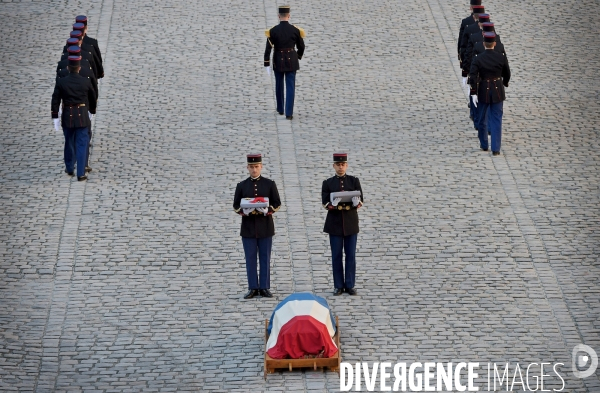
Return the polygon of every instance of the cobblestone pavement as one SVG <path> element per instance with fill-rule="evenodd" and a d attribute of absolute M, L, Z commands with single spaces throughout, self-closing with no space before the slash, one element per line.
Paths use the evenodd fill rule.
<path fill-rule="evenodd" d="M 493 0 L 484 2 L 505 44 L 513 74 L 505 105 L 502 156 L 480 152 L 460 84 L 455 49 L 458 24 L 468 13 L 466 2 L 444 0 L 292 2 L 292 22 L 307 30 L 306 51 L 297 79 L 297 100 L 292 123 L 275 114 L 273 88 L 262 67 L 263 29 L 276 23 L 275 0 L 221 1 L 5 1 L 0 2 L 0 72 L 1 158 L 0 391 L 269 391 L 318 392 L 339 390 L 338 374 L 315 371 L 274 373 L 263 381 L 263 323 L 279 300 L 294 291 L 309 290 L 327 298 L 340 321 L 343 358 L 349 362 L 475 361 L 504 363 L 562 362 L 568 392 L 600 392 L 600 378 L 575 379 L 570 371 L 572 347 L 582 342 L 600 351 L 600 192 L 599 187 L 600 61 L 596 1 L 533 0 L 526 4 Z M 62 136 L 53 131 L 49 113 L 55 64 L 75 14 L 89 15 L 91 35 L 100 41 L 107 77 L 101 82 L 89 181 L 83 184 L 65 176 L 61 160 Z M 241 301 L 246 282 L 238 218 L 230 211 L 235 184 L 245 177 L 244 154 L 252 150 L 265 154 L 265 175 L 277 181 L 285 206 L 277 215 L 271 279 L 274 299 Z M 331 152 L 349 150 L 351 173 L 360 177 L 365 195 L 358 246 L 357 297 L 333 297 L 327 237 L 321 232 L 325 214 L 320 205 L 320 182 L 331 174 Z"/>

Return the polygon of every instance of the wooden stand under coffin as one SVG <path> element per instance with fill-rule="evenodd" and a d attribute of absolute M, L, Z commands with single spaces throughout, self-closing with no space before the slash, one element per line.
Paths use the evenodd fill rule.
<path fill-rule="evenodd" d="M 291 372 L 293 369 L 308 368 L 313 368 L 315 371 L 318 368 L 326 368 L 339 374 L 341 361 L 340 332 L 338 318 L 336 315 L 335 319 L 336 323 L 336 332 L 333 338 L 338 350 L 333 357 L 327 358 L 292 359 L 272 359 L 266 352 L 266 347 L 269 337 L 268 329 L 269 321 L 267 318 L 265 321 L 265 347 L 264 370 L 265 381 L 268 373 L 274 373 L 278 369 L 287 369 Z"/>

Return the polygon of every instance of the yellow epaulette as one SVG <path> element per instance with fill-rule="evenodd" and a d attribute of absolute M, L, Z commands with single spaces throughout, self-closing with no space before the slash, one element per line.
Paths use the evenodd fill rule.
<path fill-rule="evenodd" d="M 300 31 L 300 37 L 304 39 L 306 35 L 305 30 L 297 26 L 293 25 L 295 27 Z"/>
<path fill-rule="evenodd" d="M 270 38 L 270 30 L 274 27 L 276 26 L 274 26 L 268 29 L 265 29 L 265 36 L 268 38 Z"/>

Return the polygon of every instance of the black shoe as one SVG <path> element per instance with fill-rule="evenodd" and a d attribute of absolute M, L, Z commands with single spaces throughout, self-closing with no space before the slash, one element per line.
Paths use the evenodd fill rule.
<path fill-rule="evenodd" d="M 357 295 L 357 291 L 353 288 L 346 288 L 345 290 L 349 295 L 353 296 Z"/>
<path fill-rule="evenodd" d="M 78 181 L 86 181 L 88 179 L 87 176 L 83 176 L 79 177 L 79 176 L 77 177 Z"/>
<path fill-rule="evenodd" d="M 333 294 L 334 296 L 338 296 L 342 295 L 343 291 L 343 289 L 341 288 L 335 288 Z"/>
<path fill-rule="evenodd" d="M 278 112 L 279 115 L 284 115 L 284 112 Z"/>
<path fill-rule="evenodd" d="M 270 289 L 260 289 L 259 292 L 260 296 L 269 298 L 273 297 L 272 293 L 268 290 Z"/>
<path fill-rule="evenodd" d="M 257 289 L 251 289 L 244 295 L 244 299 L 250 299 L 256 296 L 258 296 L 259 292 Z"/>
<path fill-rule="evenodd" d="M 92 168 L 88 166 L 85 167 L 85 172 L 87 173 L 92 172 Z"/>
<path fill-rule="evenodd" d="M 64 171 L 70 176 L 74 176 L 74 171 L 69 172 L 66 170 Z"/>
<path fill-rule="evenodd" d="M 293 116 L 286 116 L 287 121 L 288 120 L 292 120 L 293 118 Z"/>
<path fill-rule="evenodd" d="M 487 148 L 482 148 L 480 149 L 487 152 L 489 149 Z"/>
<path fill-rule="evenodd" d="M 497 156 L 501 154 L 500 153 L 499 151 L 494 151 L 493 154 L 493 156 Z"/>

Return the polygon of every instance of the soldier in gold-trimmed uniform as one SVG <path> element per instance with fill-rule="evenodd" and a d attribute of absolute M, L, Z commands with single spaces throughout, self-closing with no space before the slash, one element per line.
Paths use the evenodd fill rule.
<path fill-rule="evenodd" d="M 273 62 L 272 67 L 275 75 L 276 83 L 276 90 L 277 112 L 282 116 L 285 110 L 286 119 L 292 120 L 293 116 L 293 109 L 295 93 L 295 80 L 296 72 L 299 68 L 299 61 L 302 57 L 305 49 L 304 40 L 305 34 L 304 30 L 289 23 L 290 15 L 290 6 L 281 6 L 278 8 L 280 24 L 264 31 L 267 38 L 266 47 L 264 57 L 264 65 L 269 76 L 271 63 L 270 59 L 271 51 L 273 49 Z M 284 99 L 284 79 L 285 81 L 286 93 Z"/>

